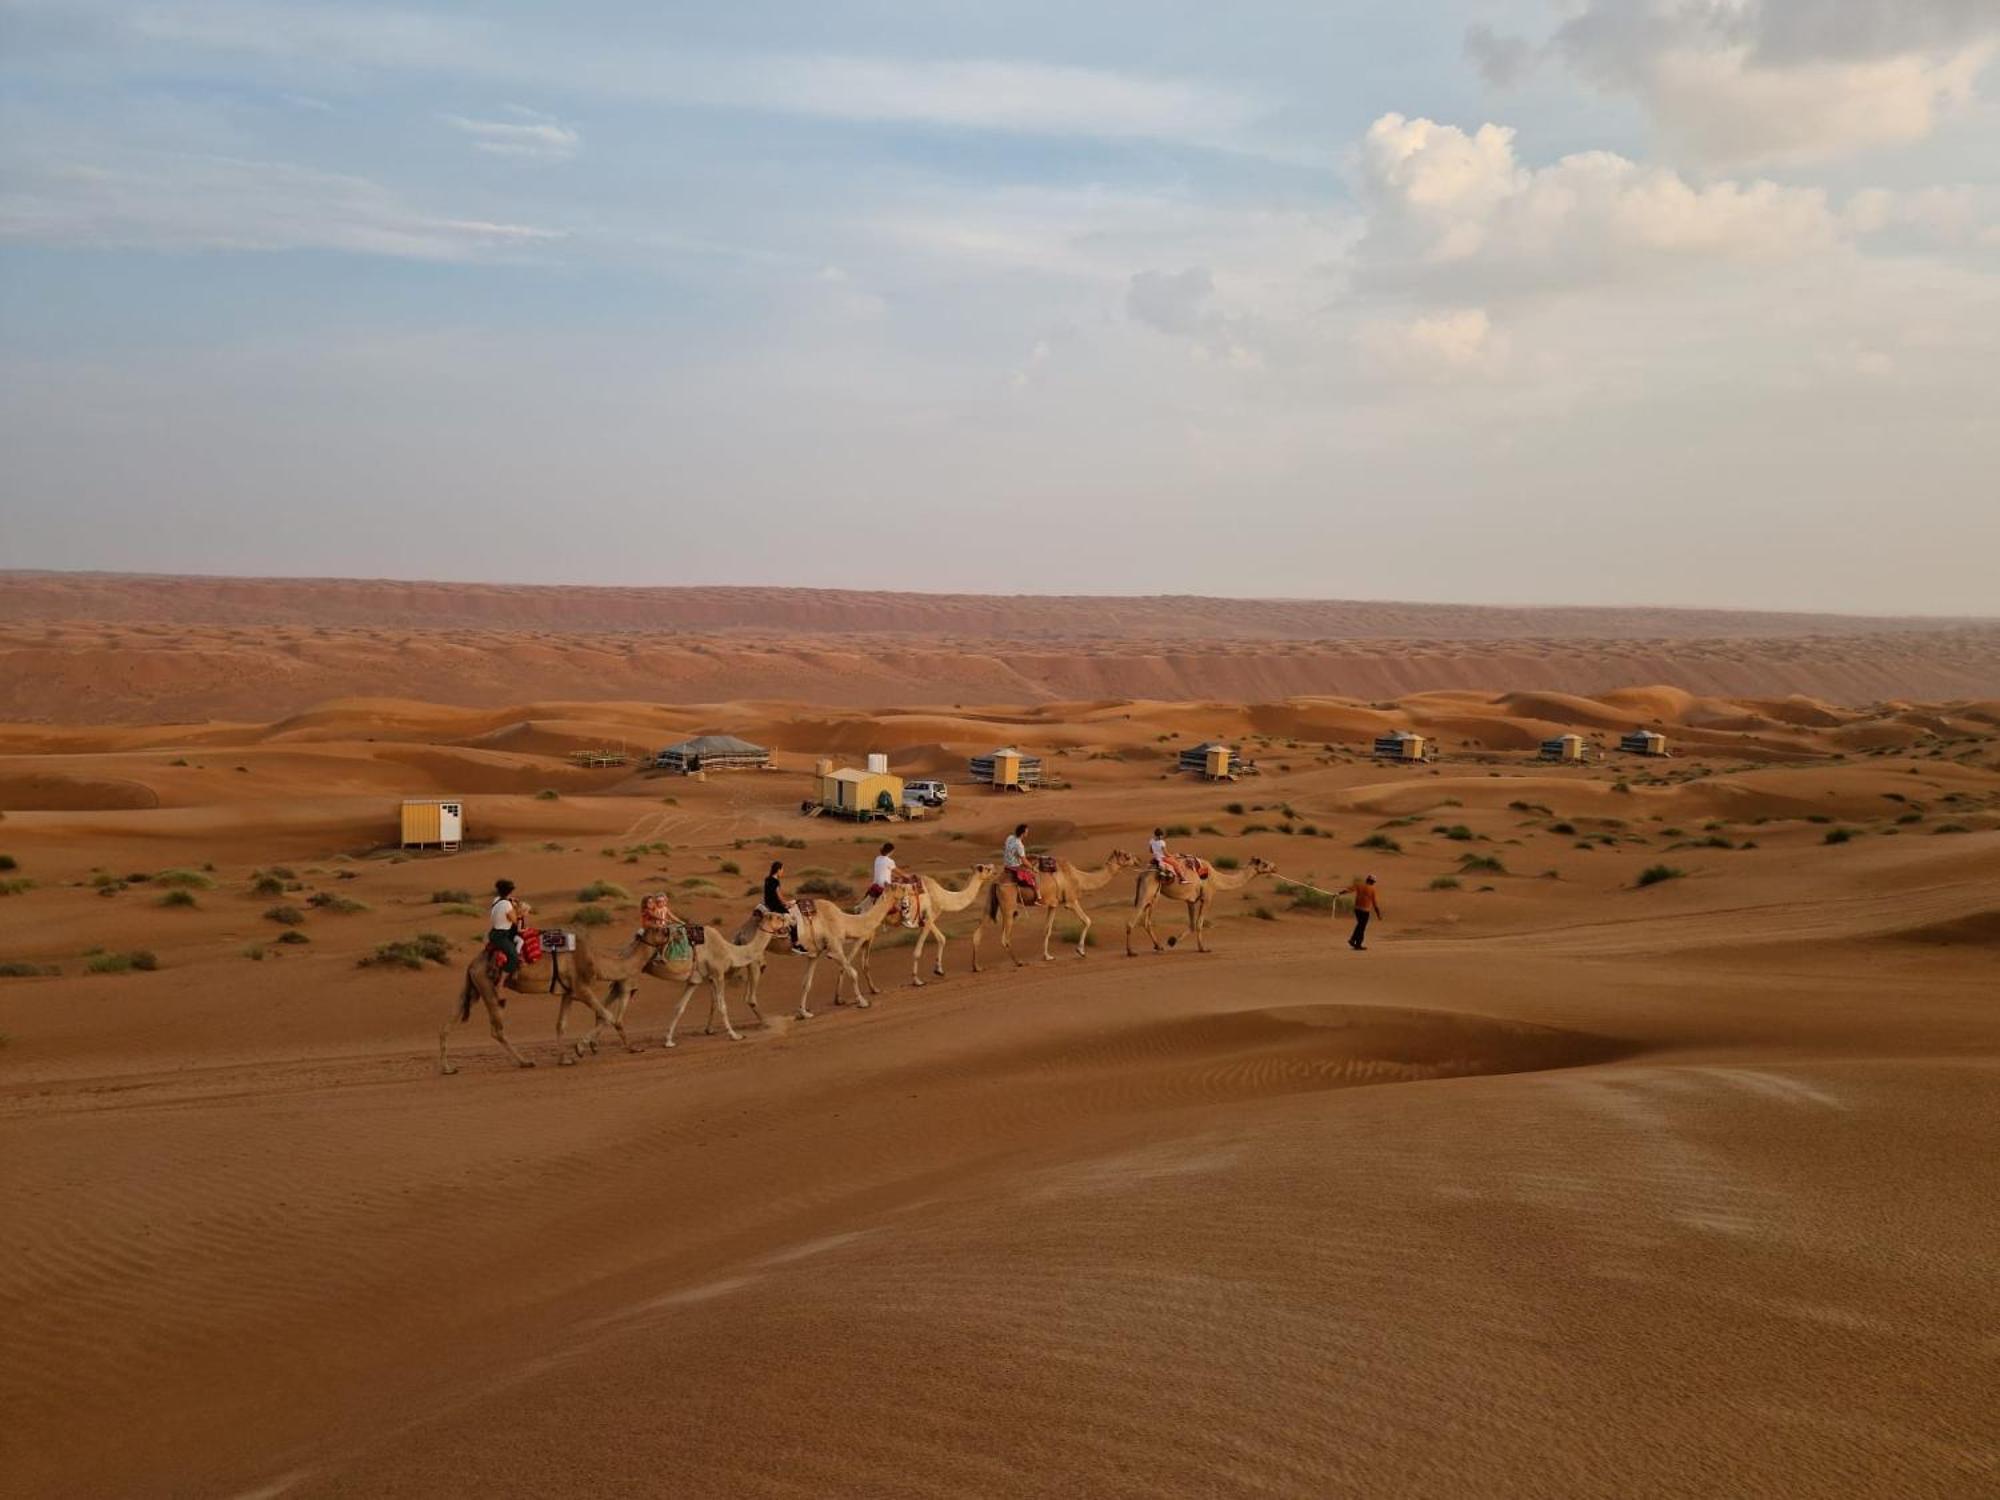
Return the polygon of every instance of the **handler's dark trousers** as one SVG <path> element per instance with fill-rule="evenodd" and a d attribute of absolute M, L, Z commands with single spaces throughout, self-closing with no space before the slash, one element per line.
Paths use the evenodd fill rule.
<path fill-rule="evenodd" d="M 1364 945 L 1365 935 L 1372 913 L 1362 908 L 1355 913 L 1356 920 L 1354 930 L 1349 942 L 1350 947 L 1358 949 Z"/>
<path fill-rule="evenodd" d="M 522 968 L 519 934 L 516 929 L 491 929 L 489 933 L 489 944 L 506 955 L 505 973 L 512 976 Z"/>

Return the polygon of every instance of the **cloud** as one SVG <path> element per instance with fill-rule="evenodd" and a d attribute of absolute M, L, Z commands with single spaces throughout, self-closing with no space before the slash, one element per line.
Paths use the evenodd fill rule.
<path fill-rule="evenodd" d="M 431 261 L 468 260 L 561 238 L 561 232 L 526 225 L 435 215 L 412 208 L 393 192 L 367 179 L 275 162 L 196 154 L 126 153 L 108 161 L 45 161 L 14 167 L 11 190 L 0 204 L 0 239 L 97 247 L 271 251 L 321 249 Z"/>
<path fill-rule="evenodd" d="M 561 162 L 570 160 L 577 153 L 581 138 L 577 130 L 548 115 L 515 107 L 509 111 L 516 117 L 509 120 L 483 120 L 448 114 L 441 117 L 447 124 L 473 138 L 474 148 L 488 154 L 519 160 L 538 162 Z"/>
<path fill-rule="evenodd" d="M 1395 380 L 1439 383 L 1495 377 L 1507 369 L 1509 350 L 1507 337 L 1495 329 L 1486 310 L 1472 307 L 1401 321 L 1376 321 L 1364 324 L 1355 337 L 1366 366 L 1376 375 Z"/>
<path fill-rule="evenodd" d="M 1673 142 L 1710 161 L 1801 162 L 1835 157 L 1866 147 L 1903 144 L 1930 136 L 1942 116 L 1971 102 L 1979 76 L 2000 49 L 2000 7 L 1987 0 L 1708 0 L 1589 0 L 1558 28 L 1551 47 L 1582 76 L 1605 89 L 1634 95 Z"/>
<path fill-rule="evenodd" d="M 1467 29 L 1463 42 L 1464 52 L 1485 81 L 1497 88 L 1510 88 L 1527 76 L 1537 64 L 1539 57 L 1537 49 L 1523 38 L 1498 33 L 1486 23 L 1476 23 Z"/>
<path fill-rule="evenodd" d="M 1364 272 L 1378 282 L 1416 285 L 1441 282 L 1462 291 L 1476 281 L 1519 287 L 1626 278 L 1697 261 L 1771 262 L 1823 249 L 1838 240 L 1839 226 L 1822 191 L 1760 181 L 1693 184 L 1672 171 L 1599 150 L 1571 155 L 1541 169 L 1524 166 L 1515 155 L 1513 130 L 1489 123 L 1470 133 L 1450 125 L 1390 113 L 1373 122 L 1360 149 L 1358 187 L 1370 217 L 1359 251 Z"/>

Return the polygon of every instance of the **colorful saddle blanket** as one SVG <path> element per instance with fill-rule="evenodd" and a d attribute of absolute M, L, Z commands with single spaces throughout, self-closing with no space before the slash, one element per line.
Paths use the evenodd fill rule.
<path fill-rule="evenodd" d="M 1197 883 L 1208 878 L 1212 871 L 1212 866 L 1204 859 L 1193 856 L 1170 855 L 1165 857 L 1169 870 L 1160 872 L 1161 878 L 1169 883 Z"/>
<path fill-rule="evenodd" d="M 705 927 L 698 925 L 675 923 L 667 927 L 668 938 L 663 948 L 664 958 L 670 962 L 686 962 L 692 959 L 694 949 L 705 941 Z"/>

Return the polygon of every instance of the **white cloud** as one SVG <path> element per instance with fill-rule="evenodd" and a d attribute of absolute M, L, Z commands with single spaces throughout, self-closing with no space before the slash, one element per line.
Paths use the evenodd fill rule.
<path fill-rule="evenodd" d="M 1438 383 L 1498 376 L 1508 367 L 1509 340 L 1495 328 L 1484 308 L 1454 310 L 1403 321 L 1375 321 L 1364 324 L 1355 336 L 1368 369 L 1379 376 L 1397 380 Z"/>
<path fill-rule="evenodd" d="M 1970 103 L 1979 76 L 2000 49 L 2000 7 L 1987 0 L 1706 0 L 1589 0 L 1556 33 L 1553 48 L 1585 77 L 1607 89 L 1634 94 L 1672 141 L 1711 161 L 1799 162 L 1829 158 L 1867 147 L 1909 143 L 1932 134 L 1941 117 Z"/>
<path fill-rule="evenodd" d="M 1610 152 L 1579 152 L 1540 169 L 1524 166 L 1515 155 L 1513 130 L 1490 124 L 1469 133 L 1454 126 L 1392 114 L 1379 118 L 1368 131 L 1359 158 L 1360 191 L 1371 212 L 1361 251 L 1365 269 L 1379 281 L 1420 283 L 1439 279 L 1441 272 L 1461 288 L 1475 279 L 1516 286 L 1626 277 L 1696 260 L 1769 262 L 1823 249 L 1836 241 L 1839 228 L 1822 191 L 1761 182 L 1720 181 L 1697 186 L 1664 167 L 1645 166 Z"/>
<path fill-rule="evenodd" d="M 577 130 L 549 115 L 514 107 L 509 112 L 515 117 L 507 120 L 478 119 L 449 114 L 441 117 L 446 123 L 472 138 L 475 149 L 488 154 L 532 162 L 561 162 L 571 159 L 579 148 L 581 137 Z"/>
<path fill-rule="evenodd" d="M 560 232 L 531 226 L 423 213 L 371 180 L 275 162 L 196 154 L 125 153 L 107 161 L 47 161 L 15 166 L 13 186 L 0 205 L 0 240 L 171 250 L 203 248 L 251 251 L 323 249 L 433 261 L 465 260 L 561 238 Z"/>

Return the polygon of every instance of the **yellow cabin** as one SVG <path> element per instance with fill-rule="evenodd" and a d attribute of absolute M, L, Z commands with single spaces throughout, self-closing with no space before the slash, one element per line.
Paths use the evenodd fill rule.
<path fill-rule="evenodd" d="M 1542 760 L 1568 763 L 1578 762 L 1584 759 L 1584 741 L 1580 735 L 1567 734 L 1541 742 L 1540 755 Z"/>
<path fill-rule="evenodd" d="M 993 765 L 992 784 L 997 788 L 1018 788 L 1021 783 L 1021 758 L 1018 753 L 1010 750 L 996 751 L 992 758 Z"/>
<path fill-rule="evenodd" d="M 828 773 L 820 781 L 820 802 L 827 811 L 850 817 L 899 815 L 902 809 L 904 782 L 902 778 L 889 773 L 854 769 L 843 769 Z"/>
<path fill-rule="evenodd" d="M 453 851 L 460 846 L 463 836 L 462 803 L 457 800 L 405 800 L 401 805 L 401 846 L 406 847 L 437 847 Z"/>
<path fill-rule="evenodd" d="M 1211 746 L 1205 753 L 1203 773 L 1208 780 L 1224 780 L 1230 777 L 1232 768 L 1231 761 L 1231 752 L 1228 746 Z"/>
<path fill-rule="evenodd" d="M 1373 752 L 1377 758 L 1411 762 L 1423 761 L 1426 757 L 1427 742 L 1424 737 L 1408 731 L 1396 731 L 1377 738 L 1374 743 Z"/>

